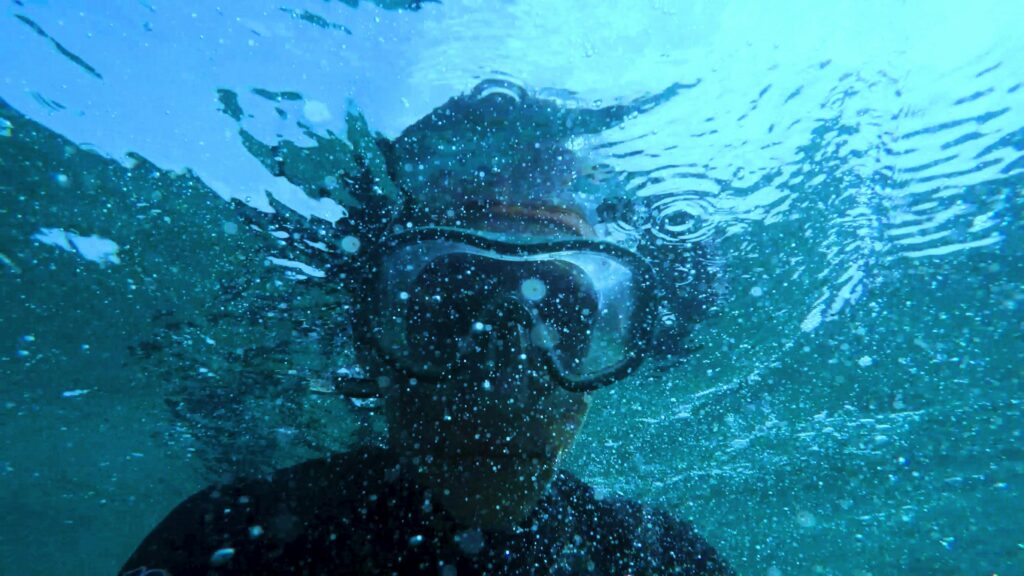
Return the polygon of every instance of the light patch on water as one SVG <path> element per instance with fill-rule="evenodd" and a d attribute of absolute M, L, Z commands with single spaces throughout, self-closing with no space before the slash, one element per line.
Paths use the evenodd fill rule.
<path fill-rule="evenodd" d="M 939 206 L 936 202 L 930 202 L 918 206 L 911 211 L 895 214 L 890 221 L 895 223 L 914 222 L 920 222 L 915 224 L 889 229 L 888 234 L 894 236 L 916 235 L 922 231 L 939 227 L 961 215 L 971 211 L 964 205 L 957 204 L 933 213 L 926 211 Z"/>
<path fill-rule="evenodd" d="M 83 236 L 57 228 L 42 228 L 30 238 L 40 243 L 57 247 L 70 252 L 76 252 L 86 259 L 102 265 L 109 264 L 121 264 L 120 259 L 117 254 L 119 246 L 112 240 L 95 235 Z"/>
<path fill-rule="evenodd" d="M 0 252 L 0 263 L 6 266 L 15 273 L 21 273 L 21 269 L 11 258 L 4 254 Z"/>
<path fill-rule="evenodd" d="M 972 220 L 971 226 L 967 229 L 969 233 L 981 232 L 993 226 L 1000 224 L 1001 220 L 996 217 L 996 212 L 991 212 L 975 216 Z"/>
<path fill-rule="evenodd" d="M 292 260 L 274 257 L 268 257 L 269 261 L 274 264 L 280 266 L 299 270 L 311 277 L 320 278 L 324 278 L 325 274 L 323 271 L 304 263 Z"/>
<path fill-rule="evenodd" d="M 803 332 L 810 332 L 816 329 L 823 321 L 824 304 L 818 303 L 808 314 L 801 323 L 800 327 Z"/>
<path fill-rule="evenodd" d="M 840 282 L 844 281 L 846 282 L 840 289 L 830 308 L 829 313 L 830 317 L 835 316 L 845 305 L 854 303 L 859 299 L 863 292 L 862 280 L 864 279 L 864 273 L 861 271 L 859 263 L 853 263 L 839 279 Z"/>
<path fill-rule="evenodd" d="M 916 251 L 905 252 L 901 255 L 908 258 L 917 258 L 935 256 L 941 256 L 960 251 L 975 248 L 987 246 L 1000 242 L 1003 238 L 1003 234 L 997 233 L 983 239 L 973 241 L 957 243 Z"/>
<path fill-rule="evenodd" d="M 75 389 L 71 390 L 67 390 L 62 393 L 62 397 L 66 398 L 70 398 L 82 396 L 89 393 L 92 390 L 86 389 Z"/>
<path fill-rule="evenodd" d="M 898 240 L 895 243 L 902 246 L 907 245 L 911 245 L 926 244 L 931 242 L 948 236 L 952 234 L 953 230 L 943 230 L 941 231 L 930 234 L 915 236 Z"/>
<path fill-rule="evenodd" d="M 826 309 L 826 303 L 829 299 L 831 292 L 827 290 L 815 303 L 812 309 L 800 324 L 802 332 L 810 332 L 816 329 L 825 321 L 833 320 L 846 305 L 855 303 L 863 294 L 863 281 L 865 277 L 859 262 L 854 262 L 840 277 L 838 281 L 844 283 Z"/>
<path fill-rule="evenodd" d="M 320 241 L 311 241 L 307 239 L 303 239 L 303 243 L 322 252 L 329 252 L 329 248 L 324 242 Z"/>

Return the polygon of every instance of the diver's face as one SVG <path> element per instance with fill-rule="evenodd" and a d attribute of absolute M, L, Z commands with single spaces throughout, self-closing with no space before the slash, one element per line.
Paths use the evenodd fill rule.
<path fill-rule="evenodd" d="M 568 391 L 554 383 L 547 373 L 530 360 L 531 349 L 513 344 L 524 340 L 514 324 L 494 329 L 488 368 L 468 365 L 445 378 L 425 379 L 392 374 L 387 400 L 392 440 L 408 464 L 413 464 L 425 486 L 441 498 L 446 508 L 465 524 L 491 528 L 506 528 L 527 516 L 552 479 L 559 456 L 571 445 L 585 418 L 590 400 L 583 393 Z M 474 229 L 529 234 L 566 234 L 562 226 L 550 231 L 543 220 L 532 222 L 519 217 L 514 224 L 497 219 L 471 223 Z"/>

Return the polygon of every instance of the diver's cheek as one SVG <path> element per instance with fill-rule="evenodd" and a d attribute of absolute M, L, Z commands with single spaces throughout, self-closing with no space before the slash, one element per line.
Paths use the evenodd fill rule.
<path fill-rule="evenodd" d="M 399 419 L 397 426 L 407 439 L 416 445 L 416 450 L 427 450 L 455 448 L 462 445 L 506 443 L 521 433 L 523 422 L 529 420 L 528 414 L 501 397 L 480 392 L 472 393 L 463 386 L 455 383 L 420 383 L 406 387 L 396 396 L 394 404 L 399 410 Z"/>
<path fill-rule="evenodd" d="M 441 381 L 405 383 L 395 399 L 400 411 L 399 427 L 406 440 L 418 446 L 417 450 L 456 449 L 463 445 L 519 446 L 527 450 L 556 454 L 571 444 L 584 420 L 590 399 L 584 394 L 558 389 L 544 396 L 509 394 L 504 390 L 477 382 Z"/>
<path fill-rule="evenodd" d="M 405 442 L 417 449 L 430 450 L 432 446 L 443 443 L 445 436 L 453 425 L 457 425 L 464 416 L 463 408 L 453 398 L 450 391 L 438 383 L 423 381 L 402 383 L 385 402 L 393 417 L 394 434 L 404 437 Z"/>
<path fill-rule="evenodd" d="M 571 392 L 563 389 L 559 390 L 545 397 L 543 403 L 542 401 L 537 409 L 552 418 L 562 421 L 577 421 L 581 424 L 589 410 L 591 402 L 591 397 L 589 393 Z"/>
<path fill-rule="evenodd" d="M 520 431 L 529 438 L 531 442 L 545 445 L 556 455 L 568 448 L 573 442 L 582 427 L 589 408 L 589 397 L 580 393 L 563 391 L 546 398 L 544 402 L 535 406 L 524 420 Z"/>

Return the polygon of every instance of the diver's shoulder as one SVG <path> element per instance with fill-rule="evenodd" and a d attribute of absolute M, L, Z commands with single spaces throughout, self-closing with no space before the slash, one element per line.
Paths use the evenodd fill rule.
<path fill-rule="evenodd" d="M 679 518 L 662 508 L 645 504 L 619 494 L 606 494 L 604 490 L 598 490 L 571 473 L 560 471 L 552 483 L 550 498 L 567 509 L 567 513 L 576 518 L 581 533 L 587 534 L 602 545 L 604 559 L 613 571 L 630 567 L 637 573 L 645 573 L 645 566 L 659 573 L 674 573 L 700 575 L 730 576 L 734 574 L 718 553 L 696 530 L 692 523 Z"/>
<path fill-rule="evenodd" d="M 386 449 L 370 447 L 335 453 L 307 460 L 290 466 L 276 469 L 266 475 L 254 476 L 242 476 L 226 482 L 213 483 L 192 496 L 189 500 L 200 500 L 210 497 L 216 500 L 223 500 L 231 495 L 236 495 L 244 500 L 249 499 L 256 494 L 270 499 L 274 499 L 304 495 L 320 497 L 327 493 L 344 494 L 343 488 L 354 483 L 385 482 L 396 477 L 397 459 Z"/>
<path fill-rule="evenodd" d="M 278 564 L 292 561 L 297 544 L 332 540 L 332 535 L 343 537 L 351 530 L 350 521 L 358 516 L 361 503 L 368 493 L 389 490 L 387 484 L 394 480 L 391 456 L 382 450 L 359 449 L 351 452 L 333 454 L 277 470 L 268 476 L 246 477 L 210 485 L 179 503 L 143 540 L 124 566 L 121 573 L 128 573 L 140 567 L 159 567 L 175 575 L 206 574 L 215 566 L 221 574 L 256 574 L 273 573 Z"/>
<path fill-rule="evenodd" d="M 376 447 L 361 447 L 350 451 L 332 453 L 322 457 L 307 460 L 292 466 L 275 470 L 265 482 L 279 489 L 300 490 L 327 487 L 335 491 L 340 487 L 353 482 L 364 483 L 374 481 L 382 482 L 394 479 L 397 475 L 397 459 L 391 451 Z"/>

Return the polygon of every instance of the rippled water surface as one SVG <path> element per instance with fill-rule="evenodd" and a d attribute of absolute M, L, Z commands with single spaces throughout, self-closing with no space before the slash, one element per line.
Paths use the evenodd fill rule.
<path fill-rule="evenodd" d="M 449 98 L 490 77 L 510 80 L 566 107 L 595 108 L 677 91 L 612 129 L 573 141 L 603 193 L 640 208 L 611 225 L 622 234 L 648 228 L 666 243 L 702 242 L 714 256 L 718 298 L 687 344 L 695 354 L 597 394 L 589 422 L 565 464 L 603 491 L 624 493 L 671 509 L 695 522 L 743 574 L 1024 574 L 1022 358 L 1024 354 L 1024 41 L 1018 31 L 1024 8 L 1013 2 L 806 3 L 611 1 L 406 2 L 397 0 L 275 3 L 37 2 L 8 1 L 0 18 L 0 100 L 0 289 L 6 305 L 0 319 L 0 504 L 8 520 L 0 531 L 0 573 L 112 573 L 138 540 L 174 503 L 210 479 L 281 465 L 383 433 L 371 412 L 316 391 L 343 360 L 324 352 L 343 348 L 349 331 L 323 303 L 329 294 L 316 263 L 278 237 L 253 233 L 227 198 L 293 216 L 289 231 L 346 220 L 346 209 L 274 174 L 269 146 L 285 141 L 326 147 L 350 137 L 354 117 L 390 138 Z M 319 178 L 335 169 L 310 160 L 302 169 Z"/>

